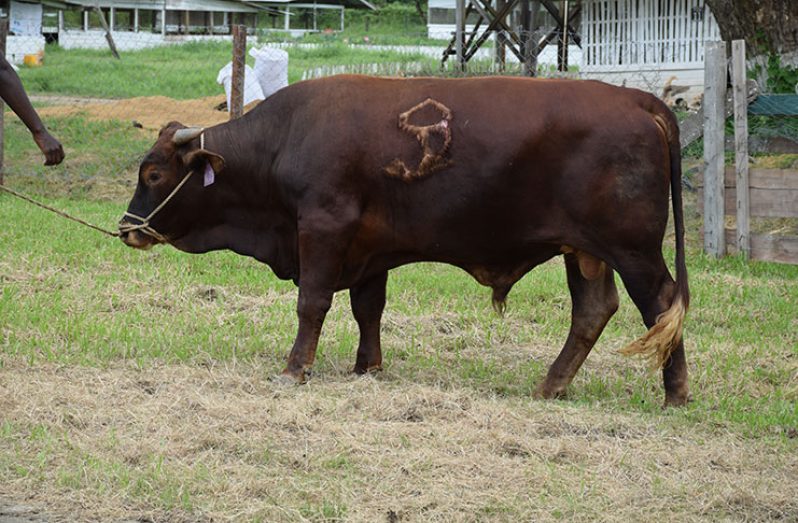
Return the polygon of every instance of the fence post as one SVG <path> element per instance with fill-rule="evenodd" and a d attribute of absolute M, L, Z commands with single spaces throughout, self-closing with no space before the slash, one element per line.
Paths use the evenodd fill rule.
<path fill-rule="evenodd" d="M 734 108 L 736 187 L 736 237 L 738 250 L 742 253 L 746 259 L 750 259 L 751 252 L 750 239 L 749 182 L 748 127 L 747 113 L 748 109 L 746 70 L 746 49 L 744 40 L 733 40 L 732 45 L 732 79 Z"/>
<path fill-rule="evenodd" d="M 238 118 L 243 115 L 245 76 L 246 25 L 233 25 L 233 32 L 232 78 L 230 104 L 230 120 Z"/>
<path fill-rule="evenodd" d="M 704 248 L 707 253 L 719 258 L 725 254 L 724 206 L 725 202 L 724 185 L 724 135 L 727 59 L 726 46 L 725 42 L 706 42 L 705 47 L 704 117 Z"/>
<path fill-rule="evenodd" d="M 5 105 L 1 98 L 0 101 L 0 185 L 3 185 L 4 181 L 4 117 Z M 0 52 L 4 58 L 6 53 L 7 36 L 9 27 L 9 22 L 7 18 L 0 20 Z"/>
<path fill-rule="evenodd" d="M 465 0 L 455 0 L 455 47 L 456 69 L 459 73 L 465 70 L 464 53 L 465 7 Z"/>

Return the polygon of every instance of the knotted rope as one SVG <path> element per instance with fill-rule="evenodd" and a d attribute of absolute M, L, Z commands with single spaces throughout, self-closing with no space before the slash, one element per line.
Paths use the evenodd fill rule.
<path fill-rule="evenodd" d="M 188 180 L 195 171 L 191 170 L 184 177 L 181 181 L 163 201 L 146 217 L 142 217 L 126 211 L 123 216 L 139 220 L 140 224 L 124 223 L 120 223 L 118 231 L 111 231 L 103 228 L 71 215 L 65 212 L 42 203 L 3 185 L 0 185 L 0 189 L 14 196 L 65 218 L 81 224 L 104 234 L 114 237 L 119 237 L 124 234 L 133 231 L 140 230 L 158 240 L 165 243 L 169 243 L 167 238 L 150 226 L 151 219 L 169 202 Z"/>
<path fill-rule="evenodd" d="M 95 230 L 113 237 L 119 237 L 122 233 L 118 231 L 111 231 L 98 226 L 94 225 L 79 218 L 72 216 L 65 212 L 59 210 L 37 201 L 29 197 L 11 189 L 3 185 L 0 185 L 0 189 L 10 194 L 37 206 L 57 214 L 65 218 L 76 222 Z"/>
<path fill-rule="evenodd" d="M 158 240 L 164 243 L 169 243 L 167 238 L 159 233 L 150 226 L 150 221 L 177 193 L 192 175 L 194 171 L 190 170 L 172 191 L 147 217 L 141 217 L 135 214 L 126 211 L 123 216 L 135 219 L 142 223 L 137 224 L 133 224 L 125 222 L 119 224 L 119 233 L 122 234 L 138 230 L 140 230 Z"/>
<path fill-rule="evenodd" d="M 110 231 L 101 227 L 97 226 L 40 202 L 0 184 L 0 189 L 12 195 L 65 218 L 76 222 L 107 235 L 114 237 L 119 237 L 127 233 L 139 230 L 163 243 L 169 243 L 168 239 L 150 226 L 150 221 L 175 195 L 185 184 L 195 171 L 190 170 L 170 193 L 146 218 L 129 212 L 124 212 L 124 217 L 133 218 L 141 223 L 135 224 L 124 222 L 120 223 L 117 231 Z M 198 133 L 200 140 L 200 149 L 204 151 L 205 143 L 205 128 L 187 129 L 186 130 Z"/>

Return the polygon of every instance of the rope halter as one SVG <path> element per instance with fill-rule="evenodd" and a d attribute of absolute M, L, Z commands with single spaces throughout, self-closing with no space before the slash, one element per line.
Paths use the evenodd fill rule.
<path fill-rule="evenodd" d="M 142 217 L 127 211 L 122 215 L 126 218 L 129 217 L 139 221 L 141 223 L 135 224 L 125 222 L 121 222 L 118 229 L 120 234 L 124 234 L 135 231 L 141 231 L 150 236 L 163 243 L 169 243 L 168 238 L 155 230 L 150 224 L 153 218 L 177 193 L 194 173 L 194 170 L 190 170 L 164 200 L 146 217 Z M 200 139 L 200 150 L 204 149 L 205 136 L 204 135 L 204 128 L 189 128 L 176 131 L 173 137 L 173 143 L 179 146 L 191 141 L 199 135 Z"/>

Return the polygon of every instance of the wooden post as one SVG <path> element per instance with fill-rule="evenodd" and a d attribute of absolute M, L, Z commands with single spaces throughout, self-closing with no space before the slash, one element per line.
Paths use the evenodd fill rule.
<path fill-rule="evenodd" d="M 0 101 L 0 185 L 3 185 L 4 181 L 4 115 L 5 105 L 1 98 Z M 7 37 L 9 26 L 9 22 L 7 18 L 3 19 L 0 19 L 0 52 L 5 58 Z"/>
<path fill-rule="evenodd" d="M 724 136 L 727 58 L 725 42 L 706 42 L 705 47 L 704 119 L 704 248 L 707 253 L 719 258 L 725 254 L 724 205 L 725 201 L 724 186 Z"/>
<path fill-rule="evenodd" d="M 456 67 L 457 71 L 461 72 L 465 70 L 464 49 L 465 10 L 465 0 L 456 0 L 455 3 L 455 49 Z"/>
<path fill-rule="evenodd" d="M 569 5 L 569 0 L 563 0 L 562 11 L 563 22 L 561 28 L 560 39 L 558 43 L 558 70 L 561 72 L 567 72 L 568 68 L 568 35 L 569 13 L 570 6 Z"/>
<path fill-rule="evenodd" d="M 521 55 L 524 59 L 521 64 L 522 75 L 529 75 L 527 58 L 528 60 L 528 46 L 530 39 L 530 34 L 529 30 L 530 20 L 529 0 L 522 0 L 520 3 L 520 28 L 519 35 L 521 44 L 520 49 Z"/>
<path fill-rule="evenodd" d="M 495 58 L 494 62 L 500 72 L 505 71 L 506 60 L 505 37 L 503 28 L 499 28 L 499 30 L 495 31 Z M 496 9 L 497 13 L 502 12 L 505 8 L 507 0 L 496 0 Z"/>
<path fill-rule="evenodd" d="M 528 29 L 529 32 L 525 57 L 525 74 L 532 76 L 537 76 L 538 56 L 539 52 L 538 45 L 538 39 L 535 34 L 539 22 L 541 4 L 540 0 L 532 0 L 530 3 L 530 13 Z"/>
<path fill-rule="evenodd" d="M 245 55 L 247 34 L 245 25 L 233 25 L 233 32 L 232 78 L 230 104 L 230 120 L 238 118 L 243 115 L 245 76 Z"/>
<path fill-rule="evenodd" d="M 120 59 L 120 57 L 117 51 L 113 37 L 111 33 L 111 30 L 99 5 L 99 1 L 95 5 L 94 9 L 98 16 L 101 24 L 105 33 L 105 37 L 112 53 L 115 58 Z"/>
<path fill-rule="evenodd" d="M 736 176 L 736 215 L 737 247 L 746 259 L 750 259 L 751 253 L 750 229 L 749 191 L 748 123 L 747 114 L 748 109 L 746 67 L 746 49 L 744 40 L 733 40 L 732 45 L 732 68 L 731 72 L 734 106 L 735 154 Z"/>

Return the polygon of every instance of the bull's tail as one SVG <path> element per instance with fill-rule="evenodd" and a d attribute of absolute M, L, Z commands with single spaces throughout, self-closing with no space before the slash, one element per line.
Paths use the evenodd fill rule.
<path fill-rule="evenodd" d="M 625 355 L 639 355 L 650 361 L 652 369 L 662 368 L 668 361 L 672 352 L 682 339 L 683 321 L 689 305 L 689 291 L 687 271 L 685 259 L 684 232 L 684 220 L 682 200 L 682 184 L 681 155 L 678 124 L 670 112 L 667 117 L 657 114 L 654 119 L 663 132 L 667 141 L 669 150 L 670 176 L 674 222 L 676 255 L 675 254 L 676 288 L 670 308 L 660 314 L 653 325 L 644 336 L 619 351 Z"/>

